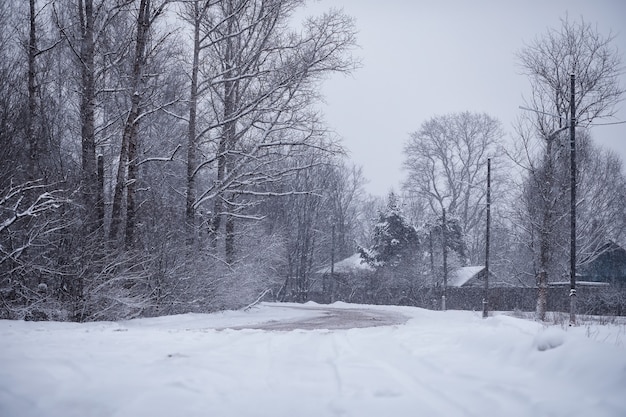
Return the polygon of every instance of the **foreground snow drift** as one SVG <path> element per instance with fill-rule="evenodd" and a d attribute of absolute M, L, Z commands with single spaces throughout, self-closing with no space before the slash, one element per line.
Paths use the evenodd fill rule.
<path fill-rule="evenodd" d="M 279 321 L 291 322 L 323 315 L 314 305 L 306 309 L 264 304 L 250 311 L 203 315 L 194 314 L 112 323 L 92 323 L 86 324 L 0 321 L 0 416 L 66 417 L 209 416 L 571 416 L 626 416 L 626 354 L 624 326 L 585 326 L 563 329 L 501 315 L 482 320 L 477 313 L 450 311 L 444 313 L 411 308 L 336 305 L 340 308 L 370 309 L 411 317 L 407 324 L 344 330 L 304 330 L 282 331 L 223 329 Z"/>

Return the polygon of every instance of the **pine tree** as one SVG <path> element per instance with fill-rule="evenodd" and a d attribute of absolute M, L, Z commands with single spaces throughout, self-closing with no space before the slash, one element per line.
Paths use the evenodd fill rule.
<path fill-rule="evenodd" d="M 415 227 L 410 224 L 405 217 L 399 205 L 397 196 L 392 191 L 388 198 L 388 202 L 385 211 L 379 213 L 379 222 L 374 226 L 373 236 L 374 245 L 369 249 L 359 248 L 362 258 L 371 265 L 377 267 L 382 267 L 386 266 L 393 267 L 407 266 L 413 263 L 412 260 L 416 254 L 419 246 L 419 242 L 418 233 Z"/>

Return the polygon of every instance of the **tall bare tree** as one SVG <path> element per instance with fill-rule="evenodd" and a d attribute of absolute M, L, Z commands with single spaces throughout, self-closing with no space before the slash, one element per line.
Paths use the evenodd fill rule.
<path fill-rule="evenodd" d="M 301 34 L 292 33 L 287 26 L 293 10 L 302 2 L 291 0 L 227 0 L 208 6 L 207 16 L 199 34 L 200 48 L 207 46 L 198 82 L 199 97 L 206 112 L 205 122 L 202 127 L 196 126 L 196 135 L 190 133 L 188 142 L 202 143 L 202 158 L 197 158 L 194 169 L 188 168 L 189 174 L 187 197 L 191 199 L 196 194 L 193 205 L 186 210 L 189 216 L 203 205 L 209 214 L 208 229 L 215 240 L 223 232 L 226 258 L 229 263 L 234 259 L 234 230 L 236 218 L 246 217 L 245 211 L 261 197 L 272 195 L 266 185 L 278 182 L 291 171 L 307 167 L 295 164 L 286 171 L 281 161 L 294 157 L 308 147 L 333 147 L 324 142 L 324 131 L 317 114 L 310 108 L 317 96 L 316 88 L 322 76 L 329 73 L 350 71 L 355 65 L 348 51 L 354 44 L 353 22 L 341 12 L 331 12 L 320 17 L 308 19 Z M 187 160 L 194 165 L 194 154 Z M 204 180 L 202 185 L 196 180 L 201 176 Z"/>
<path fill-rule="evenodd" d="M 621 73 L 621 60 L 617 49 L 613 46 L 614 36 L 610 33 L 606 36 L 599 32 L 597 28 L 582 19 L 573 22 L 567 18 L 561 20 L 560 29 L 551 29 L 523 48 L 518 54 L 520 63 L 530 81 L 531 93 L 526 104 L 536 112 L 526 118 L 532 127 L 521 129 L 527 134 L 520 134 L 525 162 L 519 164 L 526 168 L 538 192 L 534 204 L 540 206 L 539 221 L 531 234 L 539 240 L 535 246 L 538 260 L 538 284 L 540 288 L 537 312 L 539 319 L 545 319 L 545 288 L 553 273 L 556 249 L 554 240 L 557 224 L 563 209 L 560 205 L 565 200 L 563 186 L 558 184 L 555 162 L 561 149 L 557 145 L 568 120 L 574 116 L 578 127 L 589 125 L 595 120 L 613 115 L 615 106 L 621 99 L 624 90 L 619 84 L 618 78 Z M 574 75 L 576 82 L 576 114 L 570 116 L 570 74 Z M 533 139 L 539 139 L 542 150 L 538 157 L 536 152 L 527 150 L 537 147 L 531 144 Z"/>
<path fill-rule="evenodd" d="M 496 155 L 503 134 L 499 121 L 487 115 L 466 112 L 441 116 L 437 116 L 423 123 L 419 131 L 413 133 L 405 147 L 405 167 L 408 177 L 405 183 L 405 189 L 411 195 L 423 200 L 428 208 L 432 217 L 438 217 L 444 208 L 450 216 L 459 218 L 463 233 L 469 241 L 471 250 L 470 257 L 476 261 L 482 258 L 482 251 L 474 244 L 479 238 L 482 227 L 481 218 L 486 202 L 486 188 L 487 158 Z"/>
<path fill-rule="evenodd" d="M 620 157 L 613 152 L 605 150 L 594 143 L 588 131 L 583 131 L 577 138 L 577 158 L 581 167 L 577 180 L 577 186 L 578 190 L 576 239 L 577 243 L 577 263 L 582 267 L 588 262 L 596 258 L 606 248 L 609 241 L 620 242 L 626 237 L 626 217 L 623 210 L 626 205 L 626 177 L 623 170 L 623 162 Z M 565 171 L 569 170 L 569 164 L 565 164 Z"/>
<path fill-rule="evenodd" d="M 208 35 L 212 32 L 214 25 L 211 18 L 210 12 L 217 0 L 195 0 L 185 4 L 181 14 L 183 19 L 191 25 L 193 32 L 193 42 L 191 62 L 189 93 L 188 126 L 187 133 L 186 196 L 185 215 L 188 237 L 188 242 L 193 242 L 196 233 L 195 226 L 196 174 L 196 170 L 198 163 L 198 154 L 199 138 L 197 125 L 199 97 L 206 91 L 207 80 L 200 78 L 201 57 L 204 57 L 204 53 L 211 44 L 208 40 Z"/>
<path fill-rule="evenodd" d="M 96 154 L 95 119 L 96 92 L 95 77 L 95 13 L 93 0 L 78 0 L 78 11 L 80 26 L 80 46 L 77 50 L 81 71 L 81 103 L 80 107 L 82 163 L 82 191 L 85 214 L 87 221 L 87 232 L 93 232 L 98 226 L 97 212 L 96 208 L 98 196 L 98 189 Z"/>
<path fill-rule="evenodd" d="M 140 120 L 155 109 L 142 107 L 146 92 L 146 80 L 150 75 L 146 73 L 150 58 L 154 56 L 156 49 L 164 39 L 151 39 L 156 20 L 162 15 L 169 0 L 164 0 L 153 6 L 151 0 L 140 0 L 136 12 L 136 22 L 133 41 L 134 51 L 131 60 L 131 71 L 129 75 L 130 82 L 126 87 L 126 91 L 129 95 L 129 108 L 125 118 L 122 134 L 115 188 L 113 199 L 111 222 L 109 233 L 110 238 L 116 239 L 121 223 L 125 219 L 125 228 L 124 239 L 126 247 L 132 247 L 135 239 L 134 234 L 136 222 L 136 195 L 139 139 L 138 140 Z M 123 204 L 124 190 L 126 198 L 125 205 Z M 121 212 L 125 208 L 125 217 Z"/>

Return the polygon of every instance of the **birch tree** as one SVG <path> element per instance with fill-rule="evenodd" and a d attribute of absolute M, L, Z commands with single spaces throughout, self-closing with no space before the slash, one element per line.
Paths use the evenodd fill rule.
<path fill-rule="evenodd" d="M 0 180 L 3 187 L 8 186 L 12 178 L 19 172 L 22 180 L 26 178 L 25 167 L 21 167 L 22 161 L 20 126 L 20 110 L 24 107 L 23 96 L 18 87 L 21 83 L 24 72 L 19 57 L 19 50 L 17 46 L 18 33 L 14 30 L 9 30 L 13 25 L 16 12 L 13 6 L 4 1 L 0 5 L 0 24 L 5 30 L 0 31 L 0 161 Z"/>
<path fill-rule="evenodd" d="M 70 129 L 68 136 L 76 130 L 80 132 L 79 140 L 80 164 L 81 168 L 79 177 L 82 208 L 81 216 L 84 220 L 85 226 L 82 231 L 87 239 L 94 239 L 96 230 L 102 233 L 104 224 L 104 199 L 103 178 L 98 177 L 98 165 L 97 146 L 106 144 L 110 128 L 113 123 L 109 114 L 103 109 L 113 90 L 108 81 L 114 67 L 118 66 L 124 55 L 124 47 L 128 42 L 113 42 L 115 29 L 132 0 L 109 2 L 101 0 L 60 0 L 52 3 L 56 26 L 65 42 L 60 52 L 63 58 L 69 58 L 77 70 L 69 73 L 76 74 L 74 82 L 77 93 L 77 101 L 72 107 L 77 109 L 77 118 L 75 122 L 79 129 Z M 73 98 L 67 97 L 67 106 Z"/>
<path fill-rule="evenodd" d="M 181 14 L 183 20 L 190 24 L 193 32 L 189 92 L 189 104 L 187 124 L 188 124 L 187 132 L 186 193 L 185 218 L 189 243 L 194 241 L 196 209 L 195 205 L 196 199 L 196 171 L 198 164 L 199 138 L 197 125 L 199 98 L 206 93 L 208 81 L 207 77 L 200 77 L 201 58 L 205 57 L 207 48 L 211 45 L 209 35 L 213 32 L 214 26 L 210 13 L 217 0 L 195 0 L 184 4 Z"/>
<path fill-rule="evenodd" d="M 98 198 L 102 196 L 98 186 L 96 156 L 95 117 L 96 95 L 95 53 L 96 33 L 96 11 L 92 0 L 78 0 L 79 36 L 78 45 L 72 45 L 72 49 L 76 54 L 79 62 L 81 78 L 80 101 L 81 140 L 82 194 L 88 233 L 95 231 L 100 224 L 96 216 L 96 207 Z"/>
<path fill-rule="evenodd" d="M 146 80 L 150 75 L 146 73 L 150 58 L 154 56 L 159 45 L 164 39 L 150 39 L 154 28 L 155 22 L 163 13 L 165 7 L 169 1 L 164 0 L 153 7 L 151 0 L 140 0 L 136 12 L 136 23 L 133 42 L 134 50 L 131 61 L 130 83 L 126 86 L 126 90 L 129 95 L 129 109 L 124 121 L 113 202 L 109 237 L 115 240 L 123 218 L 125 222 L 124 244 L 128 248 L 133 247 L 136 218 L 136 193 L 139 138 L 139 125 L 142 118 L 153 109 L 147 109 L 142 106 L 146 91 Z M 122 204 L 124 190 L 126 194 L 126 205 Z M 125 217 L 122 214 L 122 207 L 126 209 Z"/>
<path fill-rule="evenodd" d="M 203 206 L 210 215 L 207 225 L 210 235 L 216 240 L 223 232 L 225 257 L 229 263 L 234 259 L 234 235 L 235 219 L 246 217 L 245 211 L 261 197 L 270 196 L 271 192 L 258 190 L 259 185 L 267 191 L 268 184 L 280 182 L 291 170 L 307 168 L 295 163 L 286 172 L 281 161 L 295 157 L 309 147 L 333 149 L 330 144 L 324 142 L 324 130 L 318 116 L 310 107 L 317 96 L 316 87 L 323 76 L 332 72 L 348 72 L 355 66 L 349 52 L 354 43 L 354 31 L 351 20 L 340 12 L 333 12 L 307 20 L 301 34 L 292 33 L 287 25 L 291 13 L 301 2 L 288 0 L 227 0 L 209 8 L 207 22 L 199 36 L 208 47 L 198 84 L 206 83 L 207 91 L 202 104 L 208 111 L 205 126 L 196 128 L 195 142 L 202 143 L 202 158 L 197 160 L 195 169 L 189 169 L 192 181 L 188 181 L 188 198 L 196 194 L 191 212 Z M 204 180 L 202 185 L 196 181 L 200 175 Z"/>

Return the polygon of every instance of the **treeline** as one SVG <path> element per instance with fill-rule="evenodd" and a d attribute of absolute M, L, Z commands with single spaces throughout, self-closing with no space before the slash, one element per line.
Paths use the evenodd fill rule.
<path fill-rule="evenodd" d="M 537 317 L 543 321 L 549 303 L 548 288 L 551 283 L 570 282 L 571 205 L 576 207 L 576 223 L 574 240 L 577 276 L 592 276 L 592 264 L 603 252 L 626 244 L 626 179 L 621 158 L 601 146 L 602 138 L 593 141 L 593 126 L 614 115 L 616 106 L 622 99 L 624 90 L 618 81 L 622 66 L 620 53 L 614 48 L 612 34 L 604 35 L 583 19 L 576 21 L 563 19 L 559 29 L 551 29 L 518 51 L 518 60 L 530 83 L 531 93 L 515 126 L 511 145 L 499 121 L 489 115 L 470 111 L 432 116 L 410 135 L 404 149 L 406 178 L 401 195 L 389 194 L 386 208 L 380 210 L 369 244 L 360 247 L 361 256 L 373 272 L 356 279 L 337 280 L 336 284 L 349 296 L 362 292 L 375 303 L 389 298 L 384 294 L 422 294 L 434 288 L 445 288 L 460 267 L 486 265 L 486 213 L 488 203 L 491 211 L 489 263 L 492 285 L 526 287 L 537 293 Z M 611 281 L 612 287 L 624 285 L 623 262 L 605 266 L 604 280 Z M 576 191 L 576 201 L 571 201 L 572 183 Z M 491 168 L 491 181 L 488 185 L 488 164 Z M 573 170 L 571 163 L 573 153 L 576 163 Z M 411 304 L 423 305 L 418 299 Z M 572 153 L 572 137 L 576 149 Z M 487 201 L 488 187 L 491 199 Z"/>
<path fill-rule="evenodd" d="M 399 193 L 392 193 L 387 200 L 364 195 L 362 170 L 348 165 L 339 139 L 332 134 L 318 110 L 320 86 L 328 75 L 352 72 L 359 62 L 352 56 L 356 30 L 352 19 L 339 10 L 297 21 L 302 0 L 31 0 L 0 3 L 0 302 L 0 318 L 93 320 L 241 307 L 267 296 L 280 300 L 306 301 L 317 290 L 315 273 L 358 250 L 374 272 L 370 287 L 382 290 L 434 288 L 461 266 L 485 264 L 487 160 L 491 159 L 491 272 L 509 284 L 547 289 L 549 282 L 560 281 L 568 274 L 570 160 L 567 121 L 571 119 L 569 72 L 576 76 L 576 95 L 578 264 L 582 269 L 611 242 L 626 243 L 626 182 L 621 159 L 593 143 L 590 124 L 612 115 L 624 92 L 618 81 L 622 63 L 610 36 L 604 37 L 587 22 L 562 20 L 560 30 L 550 30 L 517 54 L 533 90 L 526 106 L 536 111 L 522 113 L 508 148 L 501 123 L 490 115 L 468 111 L 430 117 L 408 139 L 404 150 L 406 179 Z M 545 318 L 546 302 L 540 298 L 538 317 Z M 344 285 L 361 288 L 362 281 Z"/>
<path fill-rule="evenodd" d="M 89 320 L 237 307 L 253 301 L 266 290 L 279 288 L 284 298 L 293 297 L 319 259 L 330 256 L 325 246 L 334 230 L 338 256 L 351 252 L 355 235 L 354 208 L 363 180 L 359 170 L 346 168 L 341 147 L 316 110 L 321 82 L 328 74 L 350 72 L 357 63 L 350 53 L 356 41 L 353 20 L 337 10 L 299 22 L 293 16 L 303 2 L 291 0 L 206 0 L 202 1 L 132 0 L 31 0 L 0 3 L 0 190 L 0 317 Z"/>

